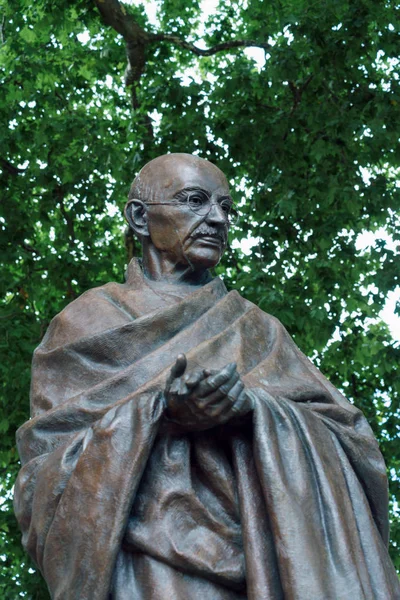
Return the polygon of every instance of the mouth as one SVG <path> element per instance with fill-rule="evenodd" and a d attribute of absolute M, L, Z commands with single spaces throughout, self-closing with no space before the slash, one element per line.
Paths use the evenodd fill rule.
<path fill-rule="evenodd" d="M 203 227 L 205 226 L 197 228 L 190 236 L 193 241 L 200 240 L 217 245 L 225 245 L 227 240 L 227 236 L 223 230 L 219 229 L 214 229 L 210 227 Z"/>
<path fill-rule="evenodd" d="M 220 251 L 224 245 L 224 241 L 222 237 L 217 235 L 203 234 L 201 235 L 197 235 L 192 238 L 194 242 L 197 242 L 203 245 L 204 245 L 216 248 L 218 248 Z"/>
<path fill-rule="evenodd" d="M 211 245 L 220 246 L 224 243 L 223 242 L 222 238 L 218 236 L 206 235 L 200 235 L 195 237 L 195 240 L 198 241 L 204 242 Z"/>

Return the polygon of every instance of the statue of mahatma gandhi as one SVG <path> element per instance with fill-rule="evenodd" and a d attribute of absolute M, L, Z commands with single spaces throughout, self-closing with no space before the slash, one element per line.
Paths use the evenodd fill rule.
<path fill-rule="evenodd" d="M 23 544 L 40 569 L 55 600 L 378 600 L 400 599 L 398 579 L 388 556 L 387 485 L 383 460 L 366 420 L 323 376 L 299 350 L 281 324 L 234 291 L 228 293 L 221 279 L 211 277 L 209 272 L 222 258 L 234 209 L 225 175 L 210 162 L 185 154 L 169 154 L 149 162 L 134 180 L 125 213 L 130 226 L 142 241 L 143 259 L 130 261 L 125 284 L 110 283 L 85 293 L 55 317 L 34 356 L 31 401 L 32 418 L 17 433 L 22 466 L 15 489 L 15 509 L 23 534 Z"/>

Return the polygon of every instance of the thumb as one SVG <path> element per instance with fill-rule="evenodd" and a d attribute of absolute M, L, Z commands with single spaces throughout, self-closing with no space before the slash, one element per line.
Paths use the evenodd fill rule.
<path fill-rule="evenodd" d="M 181 353 L 183 354 L 179 354 L 176 360 L 174 365 L 172 366 L 169 377 L 167 383 L 168 386 L 178 377 L 182 376 L 186 369 L 187 365 L 187 360 L 185 354 Z"/>

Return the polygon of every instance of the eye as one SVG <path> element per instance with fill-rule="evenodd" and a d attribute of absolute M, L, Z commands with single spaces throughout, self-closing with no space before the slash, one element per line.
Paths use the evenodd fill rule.
<path fill-rule="evenodd" d="M 220 206 L 224 213 L 228 215 L 231 212 L 232 208 L 232 203 L 227 200 L 220 202 Z"/>
<path fill-rule="evenodd" d="M 188 200 L 190 207 L 194 209 L 198 209 L 204 206 L 208 201 L 208 197 L 204 194 L 200 192 L 193 192 L 188 196 Z"/>

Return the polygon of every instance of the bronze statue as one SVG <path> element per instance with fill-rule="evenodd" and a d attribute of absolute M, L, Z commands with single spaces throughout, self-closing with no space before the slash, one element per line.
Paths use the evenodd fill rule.
<path fill-rule="evenodd" d="M 208 273 L 222 257 L 234 208 L 225 175 L 210 162 L 185 154 L 173 154 L 157 158 L 144 167 L 132 185 L 125 217 L 143 243 L 143 259 L 130 262 L 125 284 L 110 283 L 85 293 L 55 317 L 34 356 L 31 395 L 32 418 L 18 430 L 18 446 L 23 465 L 15 488 L 15 509 L 23 534 L 23 543 L 45 577 L 52 597 L 57 600 L 284 600 L 386 600 L 400 598 L 399 582 L 388 555 L 387 483 L 384 463 L 366 418 L 332 386 L 295 345 L 281 324 Z"/>

